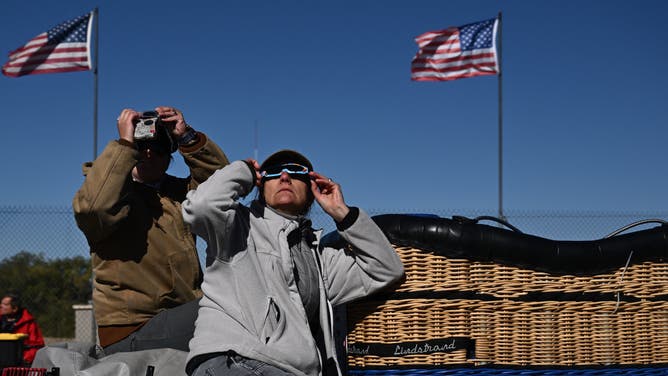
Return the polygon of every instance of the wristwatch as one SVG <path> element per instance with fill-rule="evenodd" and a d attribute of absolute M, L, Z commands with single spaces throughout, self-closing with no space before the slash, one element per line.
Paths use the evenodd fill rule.
<path fill-rule="evenodd" d="M 194 129 L 187 125 L 187 129 L 183 136 L 178 139 L 177 142 L 179 146 L 186 146 L 192 144 L 196 142 L 198 137 L 198 133 Z"/>

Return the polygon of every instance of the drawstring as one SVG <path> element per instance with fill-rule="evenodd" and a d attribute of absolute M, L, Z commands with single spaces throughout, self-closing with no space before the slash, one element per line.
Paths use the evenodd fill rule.
<path fill-rule="evenodd" d="M 619 283 L 621 284 L 623 280 L 626 270 L 627 270 L 633 254 L 633 251 L 631 251 L 628 258 L 625 266 L 620 277 Z M 617 300 L 616 306 L 612 314 L 616 313 L 620 305 L 620 294 L 619 289 L 616 294 Z"/>

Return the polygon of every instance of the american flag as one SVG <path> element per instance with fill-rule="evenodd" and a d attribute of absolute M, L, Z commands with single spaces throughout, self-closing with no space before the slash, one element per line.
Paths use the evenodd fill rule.
<path fill-rule="evenodd" d="M 417 81 L 444 81 L 477 76 L 498 74 L 499 70 L 496 51 L 496 38 L 498 19 L 491 19 L 456 27 L 451 27 L 444 30 L 423 33 L 415 39 L 420 49 L 412 60 L 411 69 L 411 79 Z"/>
<path fill-rule="evenodd" d="M 91 70 L 90 47 L 90 35 L 93 18 L 93 11 L 85 15 L 64 22 L 36 36 L 23 46 L 9 53 L 9 60 L 2 68 L 2 73 L 7 76 L 12 77 L 34 74 L 67 72 L 87 70 Z"/>

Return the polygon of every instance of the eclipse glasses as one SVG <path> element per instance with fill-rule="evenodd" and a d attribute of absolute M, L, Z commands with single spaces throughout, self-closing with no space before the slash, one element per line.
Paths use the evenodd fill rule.
<path fill-rule="evenodd" d="M 273 179 L 280 177 L 283 172 L 285 172 L 292 178 L 300 179 L 305 180 L 309 180 L 309 168 L 300 164 L 290 163 L 277 165 L 270 166 L 261 171 L 261 177 L 263 181 Z"/>

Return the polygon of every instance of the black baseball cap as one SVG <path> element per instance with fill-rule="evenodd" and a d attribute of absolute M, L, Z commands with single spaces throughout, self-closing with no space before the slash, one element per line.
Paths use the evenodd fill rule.
<path fill-rule="evenodd" d="M 287 149 L 283 149 L 276 152 L 272 154 L 262 163 L 260 167 L 260 171 L 262 171 L 267 167 L 288 163 L 296 163 L 308 167 L 309 171 L 313 171 L 313 166 L 311 162 L 305 156 L 298 152 L 294 150 Z"/>

